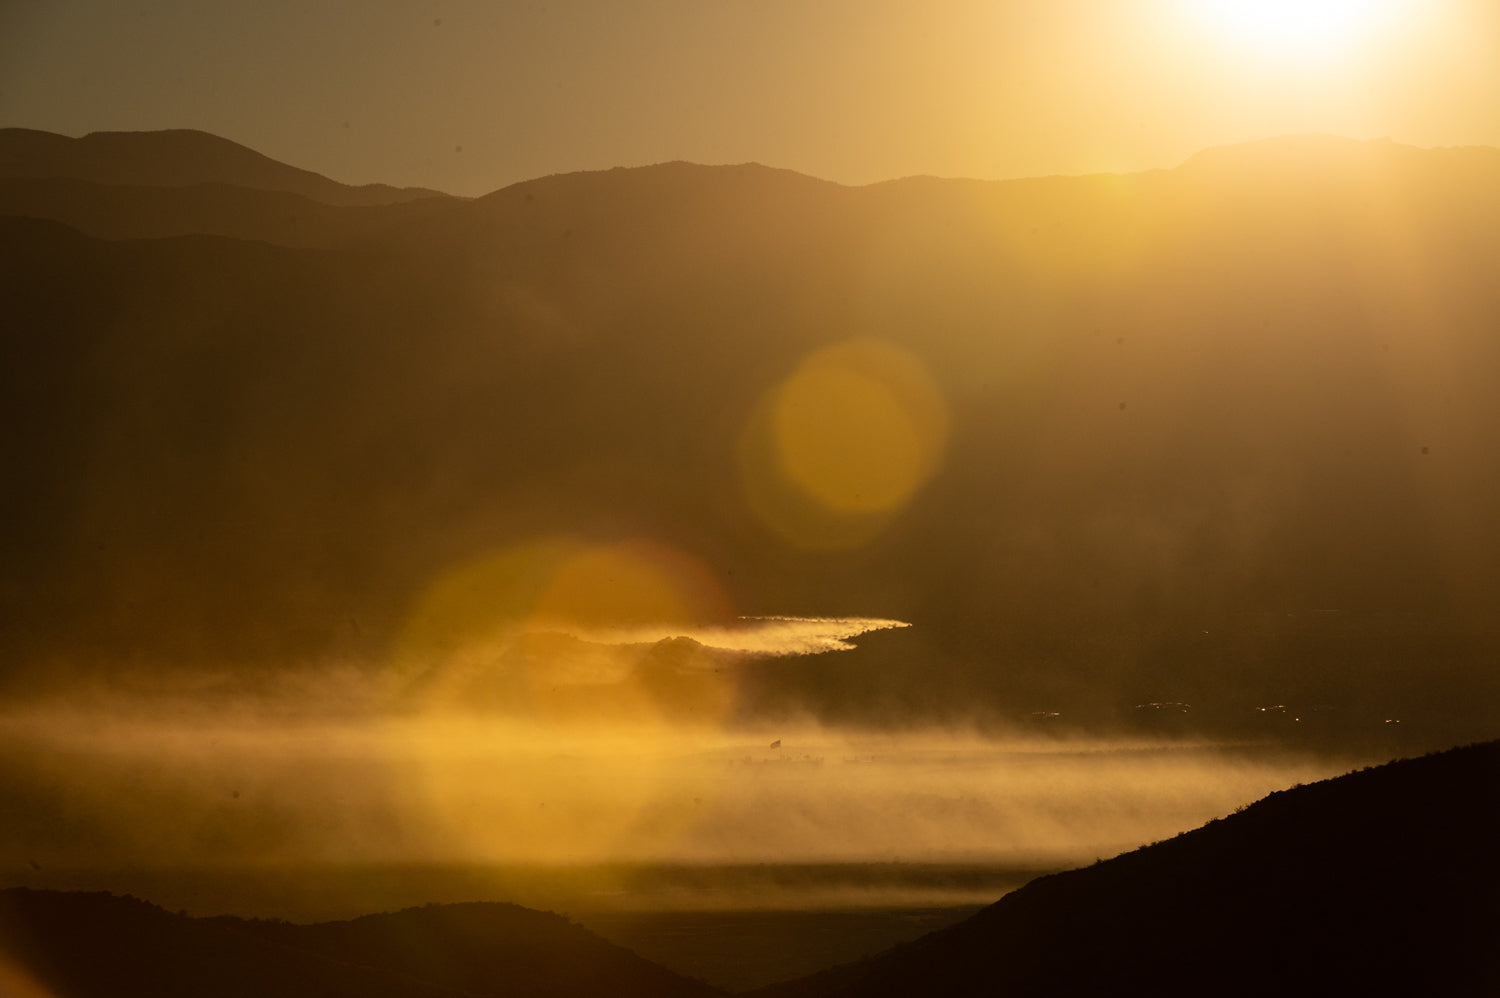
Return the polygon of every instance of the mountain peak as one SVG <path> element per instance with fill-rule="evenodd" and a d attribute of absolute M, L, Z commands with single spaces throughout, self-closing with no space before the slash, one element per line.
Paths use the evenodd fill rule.
<path fill-rule="evenodd" d="M 0 178 L 63 178 L 107 185 L 150 187 L 184 187 L 213 184 L 298 194 L 323 203 L 345 206 L 390 204 L 437 196 L 441 193 L 421 188 L 400 189 L 378 184 L 357 187 L 343 184 L 316 173 L 283 164 L 245 146 L 206 132 L 190 129 L 131 132 L 98 131 L 76 138 L 26 128 L 0 128 Z"/>

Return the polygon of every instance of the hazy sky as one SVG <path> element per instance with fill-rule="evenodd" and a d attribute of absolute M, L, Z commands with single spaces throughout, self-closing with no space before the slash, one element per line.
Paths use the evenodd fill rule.
<path fill-rule="evenodd" d="M 849 184 L 921 173 L 986 178 L 1143 169 L 1174 165 L 1202 147 L 1312 131 L 1425 145 L 1500 145 L 1500 4 L 1487 0 L 947 0 L 919 4 L 879 0 L 565 0 L 561 2 L 223 0 L 7 0 L 0 4 L 0 124 L 78 133 L 191 126 L 224 135 L 276 158 L 350 182 L 381 181 L 475 194 L 548 173 L 683 159 L 705 163 L 762 162 Z"/>

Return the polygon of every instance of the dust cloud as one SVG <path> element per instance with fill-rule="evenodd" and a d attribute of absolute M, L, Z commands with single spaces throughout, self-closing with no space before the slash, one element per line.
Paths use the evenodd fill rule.
<path fill-rule="evenodd" d="M 365 709 L 350 710 L 352 684 L 345 677 L 329 680 L 323 714 L 304 683 L 294 692 L 296 710 L 282 710 L 271 693 L 230 707 L 211 699 L 54 702 L 9 710 L 0 725 L 1 795 L 15 820 L 1 834 L 7 852 L 46 870 L 106 865 L 200 869 L 249 864 L 271 869 L 362 864 L 499 864 L 504 865 L 938 863 L 1066 866 L 1106 856 L 1195 826 L 1276 789 L 1342 772 L 1351 761 L 1200 740 L 1055 737 L 931 729 L 842 729 L 809 721 L 772 727 L 745 722 L 708 726 L 626 714 L 581 725 L 460 708 L 444 700 L 418 710 L 395 710 L 374 690 L 359 694 Z"/>

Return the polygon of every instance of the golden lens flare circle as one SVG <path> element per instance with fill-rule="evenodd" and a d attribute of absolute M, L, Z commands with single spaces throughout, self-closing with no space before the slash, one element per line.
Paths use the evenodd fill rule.
<path fill-rule="evenodd" d="M 562 536 L 537 538 L 474 559 L 445 571 L 414 604 L 397 648 L 391 672 L 396 696 L 415 711 L 489 714 L 563 726 L 648 727 L 666 723 L 715 726 L 731 714 L 738 698 L 733 671 L 720 668 L 716 652 L 674 635 L 725 626 L 734 620 L 733 605 L 706 564 L 676 548 L 644 538 L 594 545 Z"/>
<path fill-rule="evenodd" d="M 424 847 L 471 858 L 590 862 L 630 852 L 644 815 L 650 815 L 654 848 L 690 828 L 697 809 L 666 806 L 679 797 L 710 799 L 712 783 L 672 778 L 668 761 L 679 744 L 717 736 L 739 705 L 738 673 L 719 651 L 683 637 L 664 636 L 723 628 L 736 619 L 731 602 L 704 562 L 672 546 L 645 538 L 593 544 L 571 536 L 544 536 L 484 554 L 442 572 L 415 602 L 392 665 L 394 692 L 405 708 L 387 726 L 398 790 L 423 817 Z"/>
<path fill-rule="evenodd" d="M 889 386 L 877 376 L 834 363 L 806 363 L 782 388 L 773 409 L 776 442 L 786 475 L 831 510 L 880 511 L 904 503 L 922 477 L 923 446 L 912 420 Z"/>
<path fill-rule="evenodd" d="M 942 463 L 950 419 L 943 396 L 919 359 L 891 343 L 861 338 L 837 343 L 808 355 L 779 383 L 766 392 L 749 421 L 740 445 L 742 483 L 747 501 L 760 519 L 785 539 L 808 548 L 847 548 L 868 542 L 886 528 Z"/>

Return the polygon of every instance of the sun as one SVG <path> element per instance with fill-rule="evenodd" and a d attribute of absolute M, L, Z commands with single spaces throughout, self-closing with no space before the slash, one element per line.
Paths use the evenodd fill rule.
<path fill-rule="evenodd" d="M 1191 13 L 1237 46 L 1264 55 L 1294 58 L 1332 58 L 1356 48 L 1390 25 L 1405 0 L 1183 0 L 1183 4 Z"/>

